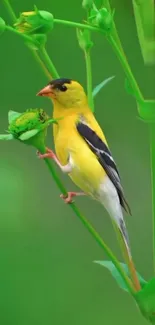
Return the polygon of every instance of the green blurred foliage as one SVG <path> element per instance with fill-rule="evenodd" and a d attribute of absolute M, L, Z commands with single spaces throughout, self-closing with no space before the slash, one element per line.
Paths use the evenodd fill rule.
<path fill-rule="evenodd" d="M 6 325 L 47 325 L 51 324 L 82 325 L 86 324 L 93 325 L 105 324 L 111 325 L 117 322 L 121 325 L 126 324 L 145 325 L 146 321 L 142 317 L 130 296 L 120 290 L 107 270 L 92 263 L 93 260 L 102 260 L 106 257 L 68 207 L 59 198 L 59 191 L 52 180 L 43 161 L 38 160 L 34 149 L 23 145 L 17 142 L 0 142 L 1 159 L 0 164 L 0 255 L 1 259 L 0 276 L 0 323 Z M 119 168 L 125 192 L 132 209 L 133 217 L 126 218 L 134 259 L 138 270 L 147 280 L 153 276 L 152 249 L 151 193 L 150 172 L 149 137 L 147 125 L 142 123 L 137 117 L 137 109 L 134 99 L 125 92 L 124 83 L 124 73 L 115 55 L 104 37 L 95 33 L 92 36 L 94 44 L 92 55 L 93 87 L 109 76 L 116 75 L 115 79 L 99 93 L 95 99 L 96 117 L 100 122 Z M 36 93 L 47 83 L 47 79 L 35 61 L 31 53 L 22 40 L 15 35 L 6 32 L 1 35 L 0 42 L 0 70 L 1 74 L 0 89 L 0 105 L 1 109 L 0 134 L 7 129 L 7 113 L 10 109 L 21 112 L 30 107 L 43 107 L 49 115 L 52 111 L 50 100 L 43 98 L 36 97 Z M 154 94 L 154 68 L 144 66 L 138 43 L 131 4 L 129 0 L 113 0 L 112 5 L 116 9 L 115 20 L 121 40 L 135 76 L 146 98 L 151 98 Z M 86 87 L 85 65 L 82 52 L 79 48 L 75 29 L 56 25 L 48 37 L 47 49 L 61 76 L 77 79 Z M 77 203 L 83 212 L 97 228 L 106 241 L 121 259 L 112 226 L 108 216 L 103 207 L 88 198 L 77 198 Z M 80 21 L 84 18 L 85 12 L 81 5 L 82 1 L 63 1 L 37 0 L 35 4 L 41 10 L 51 11 L 56 18 Z M 12 0 L 12 4 L 17 13 L 34 9 L 32 0 L 22 1 Z M 72 190 L 76 189 L 69 179 L 58 171 L 68 189 Z M 9 19 L 1 0 L 0 5 L 1 16 L 8 23 Z M 47 140 L 48 146 L 53 147 L 53 141 L 49 130 Z"/>

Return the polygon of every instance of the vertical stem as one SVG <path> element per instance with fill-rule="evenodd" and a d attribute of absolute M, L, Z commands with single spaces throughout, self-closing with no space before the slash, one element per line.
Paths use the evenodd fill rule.
<path fill-rule="evenodd" d="M 35 59 L 41 67 L 43 71 L 49 80 L 53 79 L 52 78 L 51 74 L 49 72 L 44 63 L 41 59 L 39 55 L 36 50 L 31 50 L 32 53 Z"/>
<path fill-rule="evenodd" d="M 16 15 L 15 15 L 14 11 L 11 6 L 8 0 L 3 0 L 6 8 L 9 13 L 13 23 L 15 23 L 17 19 Z"/>
<path fill-rule="evenodd" d="M 137 34 L 139 41 L 140 47 L 144 62 L 148 64 L 149 63 L 155 63 L 155 36 L 154 32 L 155 20 L 155 14 L 154 1 L 152 0 L 146 0 L 148 1 L 142 0 L 143 1 L 132 0 L 136 26 L 137 30 Z"/>
<path fill-rule="evenodd" d="M 59 75 L 55 67 L 48 54 L 44 46 L 40 51 L 43 57 L 47 67 L 48 67 L 48 70 L 52 76 L 53 79 L 59 78 Z"/>
<path fill-rule="evenodd" d="M 128 62 L 123 48 L 118 34 L 116 26 L 114 21 L 113 20 L 111 34 L 107 38 L 115 52 L 121 63 L 127 78 L 130 83 L 132 87 L 134 92 L 135 92 L 139 99 L 143 99 L 143 97 L 137 84 Z M 103 0 L 103 4 L 107 9 L 111 14 L 112 12 L 109 0 Z"/>
<path fill-rule="evenodd" d="M 48 70 L 44 64 L 36 50 L 34 50 L 30 48 L 31 51 L 34 56 L 34 57 L 38 63 L 39 63 L 45 74 L 48 78 L 50 81 L 52 77 L 51 76 Z M 3 0 L 7 10 L 10 16 L 13 23 L 15 23 L 17 20 L 17 18 L 13 9 L 9 2 L 9 0 Z M 20 34 L 19 32 L 14 29 L 12 28 L 14 27 L 7 26 L 7 29 L 13 32 L 15 32 L 19 34 L 25 38 L 27 37 L 23 34 Z"/>
<path fill-rule="evenodd" d="M 106 38 L 108 39 L 108 40 L 117 56 L 120 62 L 121 63 L 124 70 L 127 78 L 128 78 L 128 82 L 129 81 L 134 93 L 137 100 L 142 101 L 143 101 L 143 97 L 136 81 L 132 73 L 131 69 L 126 60 L 126 59 L 120 50 L 119 46 L 117 44 L 112 36 L 110 36 Z"/>
<path fill-rule="evenodd" d="M 153 253 L 154 269 L 155 271 L 155 124 L 153 123 L 152 122 L 149 126 L 150 130 L 150 147 L 151 165 L 151 174 L 152 192 L 152 204 L 153 228 Z"/>
<path fill-rule="evenodd" d="M 155 41 L 154 36 L 155 36 L 154 33 L 155 15 L 154 0 L 140 0 L 142 1 L 136 0 L 132 0 L 135 17 L 135 20 L 138 26 L 139 20 L 141 21 L 141 26 L 146 39 L 146 40 L 150 40 Z M 136 21 L 137 19 L 138 17 L 138 21 Z"/>
<path fill-rule="evenodd" d="M 55 171 L 54 167 L 53 167 L 51 162 L 49 158 L 44 158 L 44 160 L 53 178 L 60 190 L 62 194 L 67 195 L 67 192 L 65 188 L 57 175 L 57 173 Z M 41 146 L 37 148 L 42 154 L 46 153 L 46 150 L 45 146 Z"/>
<path fill-rule="evenodd" d="M 139 41 L 140 46 L 142 53 L 143 57 L 144 56 L 143 52 L 145 52 L 145 42 L 144 31 L 143 27 L 141 14 L 140 11 L 140 5 L 138 6 L 135 0 L 132 0 L 133 5 L 133 9 L 134 13 L 136 26 L 137 30 L 137 34 Z"/>
<path fill-rule="evenodd" d="M 120 39 L 117 32 L 116 26 L 114 21 L 113 19 L 112 26 L 112 35 L 116 42 L 119 48 L 122 53 L 122 54 L 125 58 L 125 55 Z M 109 0 L 103 0 L 103 4 L 112 15 L 112 10 L 110 5 Z"/>
<path fill-rule="evenodd" d="M 86 67 L 87 83 L 87 93 L 89 106 L 91 109 L 93 113 L 94 111 L 94 104 L 92 92 L 92 77 L 91 66 L 91 62 L 90 51 L 88 50 L 89 51 L 84 51 L 85 57 Z"/>

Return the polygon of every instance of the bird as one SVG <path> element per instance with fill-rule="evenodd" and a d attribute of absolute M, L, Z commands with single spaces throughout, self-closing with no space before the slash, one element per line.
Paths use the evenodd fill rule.
<path fill-rule="evenodd" d="M 53 118 L 58 120 L 58 123 L 53 125 L 53 133 L 55 152 L 47 147 L 45 154 L 37 153 L 41 159 L 50 158 L 54 160 L 63 173 L 67 173 L 72 180 L 81 191 L 77 192 L 69 192 L 67 197 L 60 195 L 67 203 L 71 203 L 74 196 L 88 196 L 102 204 L 120 233 L 130 258 L 131 252 L 128 234 L 123 214 L 123 209 L 127 214 L 131 215 L 131 210 L 124 194 L 119 172 L 104 134 L 88 104 L 88 99 L 85 91 L 83 87 L 78 81 L 67 78 L 59 78 L 51 81 L 37 93 L 37 96 L 44 96 L 49 98 L 53 103 Z"/>

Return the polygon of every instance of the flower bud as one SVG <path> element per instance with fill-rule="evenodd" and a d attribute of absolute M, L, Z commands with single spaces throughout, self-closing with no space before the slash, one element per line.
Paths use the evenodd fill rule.
<path fill-rule="evenodd" d="M 90 32 L 87 30 L 86 29 L 84 30 L 77 29 L 77 36 L 79 44 L 79 45 L 83 51 L 89 51 L 92 46 L 93 46 L 93 42 L 91 40 L 90 36 Z"/>
<path fill-rule="evenodd" d="M 101 8 L 100 10 L 96 10 L 96 9 L 91 10 L 91 15 L 90 13 L 89 21 L 93 26 L 98 27 L 106 31 L 108 31 L 110 30 L 112 25 L 114 12 L 112 14 L 105 8 Z"/>
<path fill-rule="evenodd" d="M 0 136 L 0 140 L 11 140 L 16 139 L 25 143 L 26 144 L 31 145 L 37 148 L 37 149 L 45 147 L 45 139 L 47 131 L 48 126 L 53 123 L 58 123 L 57 119 L 50 119 L 43 109 L 28 109 L 26 112 L 22 113 L 11 111 L 9 111 L 8 116 L 9 127 L 8 128 L 8 134 L 1 134 Z"/>
<path fill-rule="evenodd" d="M 15 138 L 23 141 L 24 140 L 28 140 L 35 135 L 42 131 L 42 126 L 48 119 L 48 117 L 46 113 L 41 109 L 28 109 L 27 111 L 21 114 L 19 113 L 13 112 L 9 112 L 9 126 L 8 130 L 14 137 Z"/>
<path fill-rule="evenodd" d="M 54 23 L 53 15 L 50 13 L 46 11 L 38 10 L 35 6 L 35 11 L 25 12 L 21 13 L 21 14 L 17 21 L 14 25 L 17 30 L 22 33 L 33 34 L 45 34 L 53 28 L 53 21 Z"/>
<path fill-rule="evenodd" d="M 105 30 L 109 30 L 111 27 L 113 18 L 109 11 L 105 8 L 101 8 L 103 9 L 100 9 L 98 15 L 96 17 L 96 21 L 99 27 L 105 29 Z"/>

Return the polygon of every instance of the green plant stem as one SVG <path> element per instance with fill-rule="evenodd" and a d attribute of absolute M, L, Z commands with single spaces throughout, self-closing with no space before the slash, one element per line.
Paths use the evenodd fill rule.
<path fill-rule="evenodd" d="M 32 43 L 37 46 L 39 46 L 39 43 L 38 42 L 33 40 L 32 37 L 26 34 L 20 32 L 11 26 L 7 25 L 6 26 L 6 30 L 7 30 L 21 37 L 26 41 Z"/>
<path fill-rule="evenodd" d="M 52 78 L 51 74 L 49 72 L 44 63 L 41 59 L 39 55 L 36 50 L 31 50 L 32 53 L 34 57 L 37 62 L 41 67 L 43 71 L 49 80 L 53 79 Z"/>
<path fill-rule="evenodd" d="M 50 71 L 50 75 L 51 74 L 53 79 L 59 78 L 59 75 L 55 67 L 48 54 L 45 48 L 46 47 L 44 47 L 40 49 L 40 51 L 43 57 L 47 67 L 48 67 L 48 70 Z"/>
<path fill-rule="evenodd" d="M 143 57 L 145 56 L 144 51 L 145 53 L 145 44 L 146 46 L 145 42 L 144 31 L 143 27 L 141 14 L 140 11 L 140 6 L 138 6 L 135 0 L 132 0 L 133 5 L 133 9 L 134 13 L 136 26 L 137 30 L 137 33 L 138 37 L 141 50 Z"/>
<path fill-rule="evenodd" d="M 8 12 L 11 18 L 13 23 L 15 23 L 17 19 L 16 14 L 15 16 L 14 10 L 13 10 L 11 5 L 10 4 L 8 0 L 3 0 L 3 1 L 5 5 L 6 9 Z"/>
<path fill-rule="evenodd" d="M 126 74 L 126 76 L 135 94 L 135 97 L 139 99 L 141 101 L 145 100 L 144 99 L 139 88 L 137 83 L 133 76 L 132 72 L 129 66 L 126 61 L 125 57 L 122 54 L 122 53 L 119 48 L 117 44 L 113 38 L 113 37 L 110 36 L 107 38 L 113 49 L 122 65 L 123 68 Z"/>
<path fill-rule="evenodd" d="M 119 59 L 121 63 L 125 73 L 132 87 L 134 92 L 137 94 L 139 99 L 143 100 L 143 97 L 141 93 L 137 83 L 133 75 L 127 60 L 126 58 L 117 33 L 116 28 L 113 30 L 114 36 L 110 34 L 107 37 L 107 39 L 111 45 L 114 51 Z M 62 24 L 71 27 L 78 27 L 91 30 L 92 31 L 99 32 L 105 35 L 105 33 L 102 29 L 98 28 L 88 25 L 84 24 L 80 24 L 76 22 L 62 20 L 58 19 L 54 19 L 54 22 L 58 24 Z"/>
<path fill-rule="evenodd" d="M 89 222 L 81 213 L 75 204 L 76 203 L 72 203 L 70 204 L 69 205 L 72 210 L 73 210 L 76 215 L 84 225 L 99 245 L 102 248 L 113 263 L 117 269 L 124 281 L 125 282 L 128 289 L 132 296 L 134 296 L 136 292 L 131 281 L 125 273 L 119 262 L 110 249 L 102 239 Z M 49 159 L 50 158 L 44 158 L 46 164 L 48 168 L 51 175 L 56 183 L 62 194 L 67 195 L 67 191 L 66 190 L 56 173 Z M 38 147 L 39 152 L 43 153 L 43 155 L 46 151 L 45 147 Z"/>
<path fill-rule="evenodd" d="M 53 79 L 52 78 L 49 72 L 44 63 L 41 59 L 39 55 L 36 50 L 34 50 L 29 47 L 36 61 L 39 63 L 43 70 L 49 80 Z M 7 10 L 10 16 L 13 23 L 15 23 L 17 20 L 17 18 L 13 9 L 8 0 L 3 0 Z M 21 36 L 26 40 L 32 42 L 32 37 L 28 38 L 27 35 L 21 33 L 17 31 L 17 30 L 10 26 L 6 26 L 6 29 Z"/>
<path fill-rule="evenodd" d="M 47 77 L 51 80 L 51 78 L 58 78 L 59 76 L 56 69 L 54 65 L 49 57 L 49 56 L 45 48 L 44 47 L 40 49 L 40 52 L 44 58 L 45 63 L 46 61 L 46 65 L 45 67 L 44 63 L 36 52 L 37 51 L 32 49 L 28 46 L 30 48 L 34 55 L 35 59 L 39 62 Z M 26 46 L 27 44 L 32 43 L 37 46 L 39 46 L 39 43 L 36 41 L 35 41 L 28 35 L 21 33 L 12 27 L 7 25 L 6 28 L 7 30 L 16 34 L 21 37 L 27 42 Z M 46 67 L 47 65 L 48 69 Z"/>
<path fill-rule="evenodd" d="M 155 16 L 154 3 L 152 0 L 142 1 L 132 0 L 136 26 L 137 30 L 137 34 L 139 41 L 141 52 L 145 63 L 154 63 L 155 61 L 155 38 L 154 34 Z"/>
<path fill-rule="evenodd" d="M 116 26 L 114 21 L 113 19 L 112 26 L 112 32 L 111 30 L 112 35 L 117 43 L 119 47 L 122 52 L 122 53 L 125 57 L 125 54 L 120 40 L 117 32 Z M 112 15 L 112 11 L 111 6 L 109 2 L 109 0 L 104 0 L 103 2 L 103 6 L 107 8 L 107 9 Z"/>
<path fill-rule="evenodd" d="M 155 272 L 155 125 L 154 123 L 150 123 L 149 125 L 150 131 L 150 147 L 151 165 L 151 174 L 152 192 L 152 204 L 153 228 L 153 253 L 154 269 Z"/>
<path fill-rule="evenodd" d="M 142 98 L 142 95 L 136 82 L 126 59 L 124 55 L 123 56 L 122 48 L 120 48 L 120 43 L 117 36 L 117 42 L 115 40 L 112 36 L 107 37 L 107 38 L 112 46 L 119 59 L 122 64 L 123 68 L 130 83 L 133 88 L 134 91 L 138 94 L 139 98 L 143 99 Z M 71 27 L 75 27 L 87 29 L 105 34 L 105 33 L 102 29 L 98 28 L 88 25 L 75 22 L 62 20 L 58 19 L 54 19 L 54 23 L 61 24 Z M 54 78 L 58 78 L 58 74 L 45 49 L 44 47 L 41 51 L 44 57 L 44 59 L 47 65 L 48 69 Z M 10 26 L 6 26 L 7 30 L 8 30 L 17 34 L 21 36 L 26 40 L 35 44 L 38 45 L 38 42 L 34 41 L 31 37 L 25 34 L 23 34 L 19 32 Z"/>
<path fill-rule="evenodd" d="M 87 29 L 91 31 L 99 32 L 103 34 L 105 34 L 105 32 L 101 29 L 97 27 L 92 26 L 88 24 L 84 24 L 76 22 L 65 20 L 58 19 L 54 19 L 54 24 L 64 25 L 69 27 L 73 27 Z"/>
<path fill-rule="evenodd" d="M 88 50 L 89 51 L 84 51 L 85 57 L 86 67 L 87 83 L 87 93 L 89 106 L 91 109 L 93 113 L 94 111 L 94 104 L 92 92 L 92 79 L 91 62 L 90 51 Z"/>
<path fill-rule="evenodd" d="M 154 36 L 154 30 L 155 16 L 155 12 L 154 1 L 152 0 L 147 0 L 147 2 L 144 0 L 139 1 L 135 0 L 132 0 L 135 18 L 136 24 L 137 26 L 140 21 L 141 23 L 141 27 L 146 40 L 150 40 L 155 41 Z M 138 17 L 138 21 L 137 19 Z"/>

